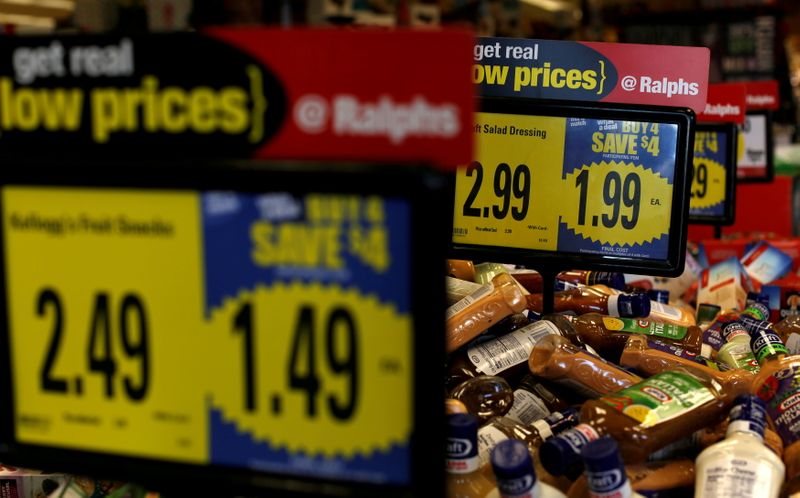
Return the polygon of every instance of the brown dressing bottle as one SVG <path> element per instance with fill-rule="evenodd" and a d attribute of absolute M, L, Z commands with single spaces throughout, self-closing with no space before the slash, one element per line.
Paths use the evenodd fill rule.
<path fill-rule="evenodd" d="M 573 312 L 580 315 L 587 313 L 598 313 L 606 315 L 628 317 L 647 317 L 650 313 L 650 298 L 643 294 L 609 294 L 591 286 L 584 286 L 554 293 L 554 311 L 559 312 Z M 531 294 L 526 296 L 529 309 L 538 313 L 542 313 L 543 299 L 542 294 Z"/>
<path fill-rule="evenodd" d="M 539 341 L 532 351 L 528 363 L 530 371 L 535 375 L 567 387 L 582 394 L 588 398 L 596 398 L 605 394 L 610 394 L 639 382 L 641 378 L 616 366 L 597 356 L 579 348 L 565 338 L 560 336 L 550 335 Z"/>

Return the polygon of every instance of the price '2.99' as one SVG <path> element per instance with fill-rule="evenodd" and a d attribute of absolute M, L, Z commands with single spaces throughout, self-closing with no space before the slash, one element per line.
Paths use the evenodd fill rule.
<path fill-rule="evenodd" d="M 526 164 L 520 164 L 512 170 L 508 163 L 500 163 L 495 170 L 493 181 L 493 190 L 495 198 L 501 201 L 491 206 L 491 215 L 498 220 L 502 220 L 506 218 L 509 212 L 514 220 L 521 221 L 526 218 L 530 204 L 531 171 Z M 464 217 L 489 217 L 490 211 L 489 206 L 477 207 L 474 204 L 481 188 L 483 180 L 483 167 L 480 162 L 474 161 L 466 168 L 466 176 L 476 178 L 463 206 L 462 213 Z M 511 207 L 511 196 L 520 202 Z"/>
<path fill-rule="evenodd" d="M 140 373 L 138 379 L 127 375 L 122 378 L 123 391 L 129 400 L 139 403 L 146 398 L 151 378 L 148 344 L 148 323 L 145 307 L 140 297 L 131 292 L 123 296 L 117 313 L 113 315 L 110 295 L 101 291 L 94 296 L 93 310 L 88 328 L 86 351 L 87 370 L 91 373 L 102 375 L 104 380 L 104 394 L 107 399 L 113 399 L 117 393 L 118 379 L 118 362 L 123 361 L 115 344 L 118 338 L 124 358 L 138 361 Z M 57 376 L 54 372 L 62 342 L 66 333 L 64 325 L 64 305 L 56 289 L 46 288 L 41 290 L 36 301 L 36 314 L 41 318 L 52 317 L 52 330 L 48 347 L 40 371 L 40 386 L 43 391 L 64 394 L 71 393 L 79 396 L 84 393 L 83 376 L 79 373 L 70 383 L 69 379 Z"/>

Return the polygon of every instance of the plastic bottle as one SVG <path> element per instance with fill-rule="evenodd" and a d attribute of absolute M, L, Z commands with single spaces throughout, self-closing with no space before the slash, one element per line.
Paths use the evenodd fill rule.
<path fill-rule="evenodd" d="M 737 320 L 726 325 L 722 330 L 722 335 L 726 342 L 720 348 L 717 354 L 718 361 L 733 369 L 744 369 L 756 372 L 760 369 L 750 346 L 750 335 L 742 324 Z"/>
<path fill-rule="evenodd" d="M 721 311 L 721 307 L 717 305 L 708 303 L 702 303 L 698 305 L 696 319 L 697 325 L 701 327 L 704 330 L 712 323 Z"/>
<path fill-rule="evenodd" d="M 765 402 L 767 411 L 784 445 L 784 459 L 788 479 L 793 479 L 800 474 L 800 404 L 796 403 L 800 400 L 800 356 L 788 356 L 788 351 L 777 334 L 769 327 L 762 327 L 751 333 L 751 346 L 761 367 L 752 382 L 752 392 Z"/>
<path fill-rule="evenodd" d="M 448 308 L 446 314 L 446 351 L 450 353 L 473 339 L 504 318 L 514 313 L 520 313 L 526 309 L 527 302 L 520 286 L 506 273 L 501 273 L 494 278 L 491 283 L 483 286 L 477 291 Z"/>
<path fill-rule="evenodd" d="M 529 369 L 533 374 L 569 388 L 589 398 L 593 398 L 612 393 L 642 381 L 639 377 L 616 366 L 597 356 L 579 348 L 561 336 L 550 335 L 539 341 L 532 351 L 528 363 Z"/>
<path fill-rule="evenodd" d="M 494 278 L 500 274 L 508 274 L 509 269 L 505 264 L 486 262 L 475 265 L 475 282 L 482 284 L 490 283 Z"/>
<path fill-rule="evenodd" d="M 745 498 L 777 498 L 784 478 L 785 468 L 782 460 L 764 445 L 764 434 L 767 418 L 763 401 L 752 395 L 745 395 L 736 399 L 731 410 L 726 439 L 706 448 L 696 459 L 696 475 L 695 498 L 726 498 L 730 497 Z"/>
<path fill-rule="evenodd" d="M 617 363 L 625 347 L 627 340 L 632 334 L 648 336 L 662 341 L 680 346 L 691 352 L 700 353 L 702 342 L 702 331 L 698 326 L 684 327 L 670 324 L 625 318 L 619 318 L 604 316 L 594 313 L 573 317 L 567 317 L 583 341 L 594 349 L 603 357 Z"/>
<path fill-rule="evenodd" d="M 480 289 L 481 285 L 474 282 L 456 278 L 450 276 L 446 276 L 446 294 L 448 306 L 450 306 L 456 303 L 462 299 L 474 293 Z"/>
<path fill-rule="evenodd" d="M 687 351 L 679 347 L 639 336 L 630 336 L 620 360 L 620 365 L 634 370 L 648 376 L 654 375 L 680 367 L 687 368 L 713 378 L 727 391 L 732 391 L 741 393 L 749 390 L 753 378 L 753 372 L 742 370 L 721 371 L 714 361 Z"/>
<path fill-rule="evenodd" d="M 612 272 L 599 272 L 580 270 L 571 270 L 562 272 L 557 275 L 557 279 L 568 283 L 584 285 L 593 285 L 600 284 L 623 291 L 626 287 L 624 276 L 622 273 Z"/>
<path fill-rule="evenodd" d="M 557 489 L 538 480 L 533 461 L 526 445 L 520 441 L 511 439 L 501 442 L 491 451 L 491 463 L 497 483 L 498 494 L 499 498 L 562 498 L 566 495 Z"/>
<path fill-rule="evenodd" d="M 604 396 L 599 399 L 586 401 L 581 408 L 581 424 L 547 441 L 540 449 L 542 463 L 551 474 L 558 475 L 574 472 L 581 464 L 580 451 L 588 443 L 608 434 L 618 440 L 623 458 L 627 463 L 639 463 L 645 461 L 651 453 L 700 429 L 720 419 L 732 401 L 740 392 L 723 389 L 713 377 L 694 370 L 677 368 L 653 376 L 633 386 L 624 389 L 613 395 Z"/>
<path fill-rule="evenodd" d="M 627 476 L 617 443 L 612 437 L 603 437 L 586 445 L 581 452 L 585 466 L 584 474 L 588 488 L 588 497 L 593 498 L 645 498 L 632 489 L 630 481 Z"/>
<path fill-rule="evenodd" d="M 625 472 L 633 491 L 647 497 L 678 497 L 691 496 L 694 488 L 695 478 L 694 462 L 687 459 L 677 459 L 672 461 L 660 462 L 649 462 L 642 464 L 625 465 Z M 584 473 L 576 480 L 567 493 L 567 498 L 589 498 L 588 482 Z"/>
<path fill-rule="evenodd" d="M 449 415 L 450 414 L 463 413 L 468 413 L 467 407 L 460 401 L 455 399 L 449 398 L 445 398 L 445 413 Z"/>
<path fill-rule="evenodd" d="M 584 286 L 554 293 L 554 309 L 557 313 L 570 311 L 579 314 L 595 312 L 606 315 L 626 317 L 647 317 L 650 312 L 650 301 L 648 297 L 642 294 L 610 294 L 602 291 L 600 286 Z M 543 294 L 529 294 L 527 298 L 528 308 L 537 313 L 542 313 Z"/>
<path fill-rule="evenodd" d="M 533 454 L 543 442 L 564 430 L 574 427 L 578 422 L 578 412 L 573 408 L 569 408 L 561 412 L 556 412 L 529 425 L 520 424 L 507 417 L 495 417 L 490 420 L 478 430 L 478 453 L 482 464 L 488 463 L 490 451 L 499 442 L 509 439 L 516 439 L 524 442 Z"/>
<path fill-rule="evenodd" d="M 454 388 L 450 393 L 450 397 L 461 402 L 466 406 L 468 413 L 476 416 L 481 424 L 493 417 L 507 414 L 513 402 L 513 391 L 505 379 L 495 376 L 482 376 L 465 381 Z"/>
<path fill-rule="evenodd" d="M 790 355 L 800 354 L 800 315 L 790 315 L 779 322 L 774 324 L 772 328 L 778 333 L 785 345 Z"/>
<path fill-rule="evenodd" d="M 453 414 L 447 416 L 448 424 L 448 436 L 446 444 L 446 498 L 485 498 L 495 487 L 494 483 L 486 477 L 479 464 L 477 437 L 477 420 L 474 416 L 467 414 Z"/>
<path fill-rule="evenodd" d="M 502 336 L 472 345 L 453 354 L 449 359 L 445 382 L 446 387 L 451 388 L 463 381 L 480 375 L 501 376 L 505 378 L 511 378 L 518 374 L 523 376 L 527 369 L 527 361 L 534 346 L 545 336 L 554 334 L 561 335 L 558 327 L 550 321 L 541 320 L 530 324 Z"/>
<path fill-rule="evenodd" d="M 567 409 L 569 405 L 550 389 L 534 376 L 527 374 L 522 379 L 514 391 L 514 400 L 512 406 L 507 415 L 511 419 L 522 424 L 527 425 L 546 417 L 552 412 L 559 411 Z"/>
<path fill-rule="evenodd" d="M 653 301 L 663 304 L 669 304 L 669 300 L 670 294 L 668 290 L 658 289 L 652 289 L 647 291 L 648 297 Z"/>
<path fill-rule="evenodd" d="M 675 307 L 668 304 L 664 304 L 648 299 L 650 303 L 650 313 L 646 317 L 648 320 L 678 325 L 688 327 L 696 324 L 696 320 L 694 314 L 683 308 Z M 608 294 L 620 294 L 621 291 L 602 285 L 595 285 L 594 288 L 601 292 Z"/>
<path fill-rule="evenodd" d="M 468 260 L 447 259 L 447 274 L 451 277 L 458 279 L 474 282 L 475 278 L 475 268 L 473 262 Z"/>

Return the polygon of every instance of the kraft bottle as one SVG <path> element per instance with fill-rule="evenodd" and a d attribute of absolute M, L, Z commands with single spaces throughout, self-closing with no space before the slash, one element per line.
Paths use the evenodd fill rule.
<path fill-rule="evenodd" d="M 449 354 L 479 335 L 504 318 L 515 313 L 520 313 L 526 309 L 527 302 L 520 286 L 506 273 L 499 273 L 490 283 L 483 286 L 477 291 L 448 308 L 446 314 L 446 350 Z"/>
<path fill-rule="evenodd" d="M 647 317 L 650 313 L 650 299 L 644 294 L 618 294 L 604 292 L 601 286 L 582 286 L 582 287 L 556 292 L 554 296 L 554 311 L 559 312 L 573 312 L 578 314 L 591 313 L 600 313 L 606 315 L 626 317 Z M 529 309 L 537 313 L 542 313 L 542 294 L 531 294 L 526 297 Z"/>
<path fill-rule="evenodd" d="M 561 491 L 539 480 L 530 454 L 526 445 L 520 441 L 514 440 L 507 440 L 498 444 L 491 452 L 491 463 L 496 480 L 499 498 L 561 498 L 565 496 Z"/>
<path fill-rule="evenodd" d="M 478 454 L 477 434 L 478 424 L 477 420 L 474 416 L 467 414 L 453 414 L 447 416 L 448 426 L 448 434 L 446 444 L 446 498 L 485 498 L 495 487 L 494 483 L 486 477 L 480 466 Z"/>
<path fill-rule="evenodd" d="M 736 399 L 730 413 L 730 419 L 725 440 L 715 443 L 701 452 L 696 461 L 696 475 L 695 498 L 726 498 L 734 496 L 742 498 L 777 498 L 784 480 L 785 468 L 782 460 L 764 445 L 764 436 L 767 419 L 764 402 L 754 395 L 743 395 Z"/>
<path fill-rule="evenodd" d="M 639 382 L 641 378 L 624 370 L 600 357 L 579 348 L 562 336 L 550 335 L 538 342 L 532 351 L 528 363 L 529 368 L 532 374 L 564 386 L 588 398 L 596 398 L 605 394 L 610 394 Z"/>
<path fill-rule="evenodd" d="M 683 368 L 677 368 L 653 376 L 635 385 L 621 390 L 617 393 L 586 401 L 581 408 L 581 424 L 547 441 L 540 449 L 543 465 L 553 476 L 574 473 L 581 465 L 580 452 L 586 444 L 608 434 L 618 440 L 624 461 L 628 463 L 643 463 L 650 454 L 711 424 L 721 420 L 735 397 L 742 393 L 731 389 L 725 390 L 713 377 L 700 372 Z"/>
<path fill-rule="evenodd" d="M 741 322 L 736 321 L 726 325 L 722 330 L 722 336 L 726 342 L 720 348 L 717 354 L 717 360 L 721 363 L 732 369 L 743 369 L 757 372 L 759 367 L 754 355 L 750 346 L 750 335 Z"/>
<path fill-rule="evenodd" d="M 588 497 L 593 498 L 645 498 L 633 490 L 625 470 L 616 441 L 610 437 L 603 437 L 586 445 L 581 452 L 585 467 L 584 474 L 588 489 Z"/>
<path fill-rule="evenodd" d="M 461 382 L 480 375 L 501 376 L 508 379 L 516 376 L 520 377 L 527 372 L 527 361 L 534 346 L 545 336 L 554 334 L 559 335 L 561 330 L 553 323 L 546 320 L 540 320 L 501 336 L 475 344 L 452 354 L 449 359 L 445 382 L 446 387 L 451 388 Z"/>
<path fill-rule="evenodd" d="M 625 290 L 626 288 L 623 274 L 614 272 L 598 272 L 579 270 L 572 270 L 558 273 L 556 279 L 556 284 L 564 289 L 573 288 L 586 285 L 594 285 L 601 284 L 619 290 Z M 531 293 L 541 293 L 543 289 L 542 275 L 535 271 L 525 269 L 507 270 L 517 281 Z"/>
<path fill-rule="evenodd" d="M 633 492 L 635 492 L 647 497 L 682 497 L 691 496 L 695 483 L 695 466 L 693 461 L 685 458 L 662 462 L 648 462 L 641 464 L 633 464 L 625 465 L 624 470 Z M 588 483 L 584 472 L 573 484 L 569 489 L 567 494 L 567 498 L 590 498 Z"/>
<path fill-rule="evenodd" d="M 463 403 L 469 413 L 477 417 L 481 424 L 493 417 L 506 414 L 510 409 L 514 399 L 513 392 L 510 386 L 505 379 L 495 376 L 483 376 L 470 379 L 456 386 L 450 393 L 450 397 Z"/>
<path fill-rule="evenodd" d="M 522 424 L 527 425 L 546 417 L 551 413 L 567 409 L 569 405 L 541 381 L 530 374 L 526 374 L 521 380 L 514 391 L 514 400 L 511 408 L 507 414 L 508 417 Z"/>
<path fill-rule="evenodd" d="M 626 318 L 609 317 L 594 313 L 579 316 L 567 318 L 572 324 L 583 342 L 589 345 L 601 356 L 611 361 L 618 362 L 628 339 L 631 335 L 641 335 L 679 346 L 693 353 L 700 353 L 702 342 L 702 330 L 696 326 L 684 327 L 671 324 Z"/>
<path fill-rule="evenodd" d="M 765 402 L 767 411 L 784 444 L 784 459 L 787 478 L 791 480 L 800 477 L 800 395 L 800 356 L 788 356 L 788 352 L 780 338 L 771 327 L 764 326 L 751 333 L 751 346 L 761 367 L 752 382 L 752 392 Z"/>

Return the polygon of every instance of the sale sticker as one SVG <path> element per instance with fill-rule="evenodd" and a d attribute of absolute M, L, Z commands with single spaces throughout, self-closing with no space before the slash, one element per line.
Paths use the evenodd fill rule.
<path fill-rule="evenodd" d="M 16 437 L 19 442 L 120 455 L 348 481 L 405 485 L 411 483 L 414 378 L 410 256 L 411 206 L 406 199 L 373 195 L 255 193 L 28 187 L 7 186 L 2 189 L 3 215 Z"/>
<path fill-rule="evenodd" d="M 473 82 L 477 85 L 481 96 L 492 97 L 514 97 L 627 103 L 690 107 L 697 112 L 702 112 L 705 106 L 709 74 L 710 52 L 708 48 L 609 43 L 499 38 L 479 38 L 475 45 L 473 55 Z"/>
<path fill-rule="evenodd" d="M 665 213 L 671 213 L 678 128 L 676 124 L 604 119 L 552 117 L 480 112 L 474 129 L 478 146 L 477 160 L 457 171 L 453 242 L 459 244 L 526 249 L 564 253 L 630 257 L 639 259 L 662 260 L 667 259 L 670 219 Z"/>
<path fill-rule="evenodd" d="M 728 157 L 730 136 L 720 130 L 704 130 L 698 129 L 695 133 L 692 186 L 690 192 L 690 216 L 725 217 L 726 211 L 727 175 L 732 158 Z"/>

